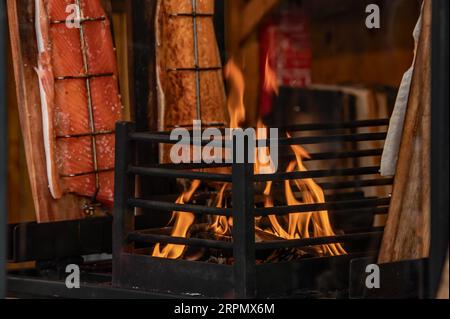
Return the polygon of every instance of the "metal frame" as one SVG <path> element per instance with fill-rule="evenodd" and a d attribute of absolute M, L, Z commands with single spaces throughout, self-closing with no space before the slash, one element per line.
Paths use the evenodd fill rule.
<path fill-rule="evenodd" d="M 385 214 L 390 203 L 390 198 L 370 198 L 358 200 L 328 202 L 321 204 L 302 205 L 293 207 L 281 206 L 268 209 L 262 208 L 254 208 L 254 183 L 258 181 L 283 181 L 292 179 L 337 176 L 372 175 L 378 173 L 380 167 L 373 167 L 289 173 L 278 173 L 270 175 L 255 175 L 249 160 L 242 164 L 232 163 L 232 174 L 220 174 L 188 171 L 196 166 L 184 165 L 182 169 L 173 165 L 155 165 L 151 163 L 136 163 L 137 153 L 144 148 L 139 146 L 145 144 L 148 150 L 154 150 L 153 145 L 177 143 L 168 138 L 167 133 L 156 133 L 136 132 L 133 123 L 118 123 L 116 129 L 116 200 L 114 214 L 113 284 L 120 288 L 166 291 L 177 293 L 197 293 L 202 296 L 213 297 L 231 296 L 241 298 L 266 297 L 271 294 L 282 294 L 300 288 L 306 288 L 305 283 L 296 278 L 299 269 L 310 263 L 323 270 L 322 266 L 340 262 L 341 271 L 347 271 L 349 262 L 354 256 L 350 255 L 334 257 L 316 258 L 283 263 L 256 265 L 256 254 L 262 251 L 277 249 L 297 248 L 335 243 L 371 242 L 370 247 L 378 247 L 383 233 L 382 229 L 373 229 L 331 237 L 275 241 L 255 243 L 254 217 L 272 215 L 285 215 L 291 213 L 304 213 L 327 210 L 332 214 L 345 211 L 351 214 L 375 213 Z M 233 208 L 215 208 L 198 205 L 186 204 L 180 205 L 165 201 L 157 196 L 153 199 L 135 197 L 135 180 L 137 176 L 153 177 L 175 179 L 179 178 L 232 183 L 233 190 L 232 195 Z M 134 226 L 135 208 L 145 208 L 150 215 L 157 211 L 169 214 L 174 211 L 190 212 L 196 215 L 234 216 L 233 242 L 189 238 L 172 237 L 166 234 L 171 229 L 159 230 L 136 230 Z M 235 261 L 233 265 L 222 265 L 182 260 L 174 260 L 151 257 L 148 251 L 135 250 L 135 244 L 144 244 L 148 247 L 155 243 L 183 245 L 219 249 L 232 252 Z M 352 134 L 327 137 L 321 136 L 310 138 L 312 143 L 325 143 L 331 141 L 364 141 L 360 134 Z M 349 129 L 368 126 L 386 126 L 386 120 L 373 122 L 345 123 L 340 125 Z M 293 145 L 304 142 L 304 138 L 282 138 L 283 145 Z M 376 185 L 370 181 L 357 181 L 363 185 Z M 380 185 L 390 184 L 393 180 L 383 181 Z M 385 133 L 376 133 L 381 140 Z M 318 131 L 328 127 L 319 125 Z M 355 183 L 339 186 L 352 187 Z M 365 136 L 366 140 L 372 140 L 370 136 Z M 340 126 L 331 124 L 332 129 Z M 337 187 L 331 182 L 330 188 Z M 310 129 L 315 130 L 311 124 Z"/>
<path fill-rule="evenodd" d="M 48 223 L 39 224 L 34 222 L 8 225 L 8 234 L 7 239 L 9 243 L 8 260 L 15 263 L 34 261 L 54 261 L 65 258 L 95 254 L 111 253 L 112 241 L 112 217 L 103 217 L 101 218 L 90 218 L 79 220 Z"/>

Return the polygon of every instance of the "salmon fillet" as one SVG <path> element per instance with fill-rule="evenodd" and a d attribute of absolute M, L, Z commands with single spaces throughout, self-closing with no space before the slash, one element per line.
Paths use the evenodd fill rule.
<path fill-rule="evenodd" d="M 115 123 L 123 118 L 123 108 L 120 100 L 116 60 L 109 20 L 99 0 L 35 0 L 36 20 L 36 30 L 39 53 L 39 58 L 37 71 L 40 89 L 47 171 L 50 192 L 55 199 L 59 199 L 65 194 L 70 193 L 93 198 L 107 206 L 112 206 L 114 194 L 114 173 Z M 78 5 L 82 20 L 80 26 L 71 28 L 66 24 L 70 11 L 68 5 Z"/>
<path fill-rule="evenodd" d="M 197 113 L 196 71 L 180 69 L 191 69 L 196 67 L 194 33 L 194 22 L 192 17 L 183 14 L 193 14 L 193 0 L 159 0 L 158 5 L 156 22 L 157 44 L 157 67 L 159 110 L 159 130 L 171 129 L 175 126 L 192 126 L 192 120 L 201 119 L 204 125 L 226 123 L 226 102 L 219 50 L 217 44 L 213 20 L 214 0 L 196 0 L 195 7 L 197 13 L 211 16 L 198 16 L 196 24 L 198 43 L 198 68 L 213 68 L 208 71 L 199 72 L 201 114 Z"/>

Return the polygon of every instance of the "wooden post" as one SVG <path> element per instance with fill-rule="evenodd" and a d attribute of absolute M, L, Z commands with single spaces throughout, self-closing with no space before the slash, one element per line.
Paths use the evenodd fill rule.
<path fill-rule="evenodd" d="M 430 243 L 430 184 L 431 180 L 430 173 L 430 160 L 431 130 L 430 123 L 431 101 L 431 0 L 425 0 L 422 16 L 422 26 L 408 106 L 394 185 L 390 210 L 378 262 L 383 263 L 414 259 L 428 258 Z"/>

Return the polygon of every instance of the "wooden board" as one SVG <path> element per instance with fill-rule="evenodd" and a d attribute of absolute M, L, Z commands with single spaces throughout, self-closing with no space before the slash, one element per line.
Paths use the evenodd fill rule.
<path fill-rule="evenodd" d="M 32 199 L 31 190 L 25 156 L 25 151 L 22 138 L 18 107 L 16 95 L 16 87 L 14 77 L 11 76 L 7 82 L 7 96 L 8 118 L 8 188 L 9 192 L 8 201 L 8 223 L 14 223 L 27 222 L 36 220 L 35 210 Z M 7 74 L 14 74 L 10 45 L 7 45 Z"/>
<path fill-rule="evenodd" d="M 447 253 L 447 257 L 445 265 L 443 270 L 441 282 L 440 287 L 438 294 L 438 299 L 449 299 L 449 257 Z"/>
<path fill-rule="evenodd" d="M 310 19 L 311 41 L 313 57 L 312 70 L 312 77 L 313 83 L 328 84 L 380 86 L 388 85 L 394 87 L 398 87 L 405 71 L 412 65 L 414 41 L 411 35 L 420 13 L 420 1 L 373 1 L 369 3 L 378 3 L 381 8 L 381 29 L 367 29 L 365 25 L 365 19 L 367 15 L 364 10 L 369 2 L 357 0 L 339 0 L 339 6 L 329 6 L 327 0 L 313 0 L 305 3 Z"/>
<path fill-rule="evenodd" d="M 85 216 L 82 209 L 85 199 L 72 195 L 66 195 L 59 200 L 53 199 L 48 188 L 45 156 L 43 139 L 42 118 L 38 85 L 38 79 L 34 69 L 37 65 L 37 50 L 34 21 L 34 1 L 26 0 L 7 0 L 7 9 L 10 33 L 16 91 L 19 113 L 29 175 L 36 215 L 38 222 L 46 222 L 79 219 Z"/>
<path fill-rule="evenodd" d="M 383 263 L 414 259 L 426 258 L 429 254 L 430 238 L 430 157 L 431 134 L 430 123 L 431 101 L 431 0 L 424 0 L 423 22 L 419 43 L 405 122 L 395 180 L 390 210 L 378 262 Z"/>

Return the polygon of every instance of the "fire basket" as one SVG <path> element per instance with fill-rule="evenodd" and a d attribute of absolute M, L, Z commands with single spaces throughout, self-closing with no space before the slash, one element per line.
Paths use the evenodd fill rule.
<path fill-rule="evenodd" d="M 140 152 L 156 150 L 158 145 L 178 143 L 171 140 L 169 133 L 137 132 L 132 123 L 118 123 L 116 129 L 116 195 L 113 242 L 113 283 L 118 287 L 205 297 L 230 297 L 247 298 L 284 296 L 299 293 L 305 290 L 327 292 L 340 290 L 339 283 L 325 284 L 327 272 L 334 270 L 333 282 L 341 275 L 347 284 L 350 261 L 355 258 L 376 255 L 384 229 L 373 225 L 374 216 L 387 214 L 390 202 L 389 193 L 392 180 L 378 177 L 379 167 L 358 167 L 358 159 L 381 155 L 382 149 L 365 149 L 355 148 L 355 143 L 371 141 L 384 141 L 388 119 L 342 123 L 298 125 L 283 129 L 291 133 L 293 137 L 282 137 L 277 140 L 281 150 L 300 145 L 325 144 L 341 142 L 349 148 L 338 151 L 316 153 L 304 160 L 321 162 L 339 159 L 349 159 L 354 167 L 301 171 L 276 172 L 269 174 L 258 174 L 247 153 L 245 163 L 221 164 L 164 164 L 142 163 Z M 201 199 L 202 195 L 186 203 L 169 201 L 170 196 L 154 195 L 137 195 L 136 177 L 193 180 L 212 183 L 226 183 L 231 185 L 229 204 L 221 208 Z M 261 220 L 271 217 L 286 221 L 287 216 L 313 216 L 322 212 L 329 214 L 331 221 L 344 220 L 338 231 L 331 236 L 299 236 L 287 239 L 280 236 L 261 236 Z M 270 206 L 260 204 L 259 187 L 265 183 L 283 183 L 287 185 L 299 180 L 324 179 L 328 181 L 316 183 L 324 190 L 334 190 L 324 201 L 309 204 L 291 205 L 276 201 Z M 173 233 L 174 228 L 163 225 L 158 229 L 137 230 L 134 222 L 137 209 L 142 209 L 143 214 L 170 214 L 174 212 L 188 213 L 197 217 L 183 237 Z M 230 236 L 188 236 L 198 229 L 203 229 L 200 221 L 233 217 Z M 218 258 L 200 259 L 190 258 L 185 255 L 175 258 L 154 257 L 152 250 L 157 245 L 171 245 Z M 341 253 L 331 254 L 316 252 L 327 245 L 338 245 L 342 248 Z M 384 196 L 366 196 L 363 190 L 370 187 L 380 188 L 381 192 L 389 190 Z M 357 218 L 369 221 L 355 229 L 351 223 L 345 222 Z M 220 167 L 228 167 L 228 174 L 212 170 Z M 280 151 L 282 158 L 289 158 L 296 154 Z M 370 128 L 370 133 L 357 133 L 360 128 Z M 306 131 L 315 132 L 316 136 L 304 135 Z M 341 190 L 357 190 L 351 193 L 342 193 Z"/>

